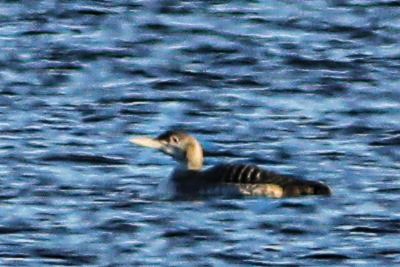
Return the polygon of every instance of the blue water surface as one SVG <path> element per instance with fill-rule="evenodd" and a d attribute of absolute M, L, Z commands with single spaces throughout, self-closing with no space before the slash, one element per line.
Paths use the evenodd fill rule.
<path fill-rule="evenodd" d="M 396 1 L 336 0 L 288 1 L 66 1 L 45 0 L 41 1 L 1 1 L 0 7 L 0 266 L 242 266 L 355 265 L 386 266 L 400 264 L 400 162 L 400 4 Z M 271 199 L 263 198 L 225 199 L 219 198 L 194 201 L 169 201 L 157 197 L 157 185 L 167 178 L 174 165 L 168 157 L 130 144 L 128 138 L 138 135 L 156 135 L 171 128 L 189 131 L 204 144 L 207 166 L 219 162 L 248 161 L 277 172 L 323 181 L 332 187 L 334 194 L 329 198 Z"/>

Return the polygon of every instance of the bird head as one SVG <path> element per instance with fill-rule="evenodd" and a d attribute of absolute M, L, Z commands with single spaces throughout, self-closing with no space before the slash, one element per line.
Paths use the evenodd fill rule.
<path fill-rule="evenodd" d="M 175 160 L 188 169 L 193 170 L 201 170 L 203 163 L 203 151 L 201 146 L 199 142 L 192 136 L 186 133 L 178 131 L 167 131 L 155 138 L 147 137 L 135 137 L 129 140 L 135 144 L 141 146 L 155 149 L 161 152 L 170 156 Z"/>

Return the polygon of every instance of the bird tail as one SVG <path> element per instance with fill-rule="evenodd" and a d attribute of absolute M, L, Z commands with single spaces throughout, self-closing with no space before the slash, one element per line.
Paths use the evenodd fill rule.
<path fill-rule="evenodd" d="M 332 193 L 331 189 L 326 185 L 320 182 L 314 181 L 303 181 L 300 183 L 296 183 L 289 185 L 287 185 L 284 189 L 284 196 L 287 197 L 295 197 L 307 195 L 317 195 L 330 196 Z"/>

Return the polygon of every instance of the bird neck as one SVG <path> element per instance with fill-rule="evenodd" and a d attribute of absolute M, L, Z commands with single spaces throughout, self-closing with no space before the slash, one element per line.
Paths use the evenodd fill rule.
<path fill-rule="evenodd" d="M 186 150 L 186 168 L 189 170 L 199 171 L 202 169 L 203 165 L 203 152 L 202 148 L 200 144 L 197 140 L 193 138 L 188 144 Z"/>

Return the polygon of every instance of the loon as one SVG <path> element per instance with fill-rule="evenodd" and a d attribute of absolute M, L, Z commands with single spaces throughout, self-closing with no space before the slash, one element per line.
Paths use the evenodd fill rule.
<path fill-rule="evenodd" d="M 203 163 L 203 150 L 201 145 L 197 139 L 187 133 L 179 131 L 167 131 L 155 138 L 145 137 L 134 137 L 129 141 L 140 146 L 156 149 L 170 156 L 179 163 L 173 172 L 170 179 L 173 185 L 174 196 L 191 197 L 210 195 L 214 196 L 220 194 L 226 196 L 264 196 L 273 198 L 296 197 L 307 195 L 314 195 L 331 196 L 331 189 L 326 185 L 321 182 L 302 179 L 265 170 L 255 165 L 249 164 L 219 164 L 202 171 Z"/>

